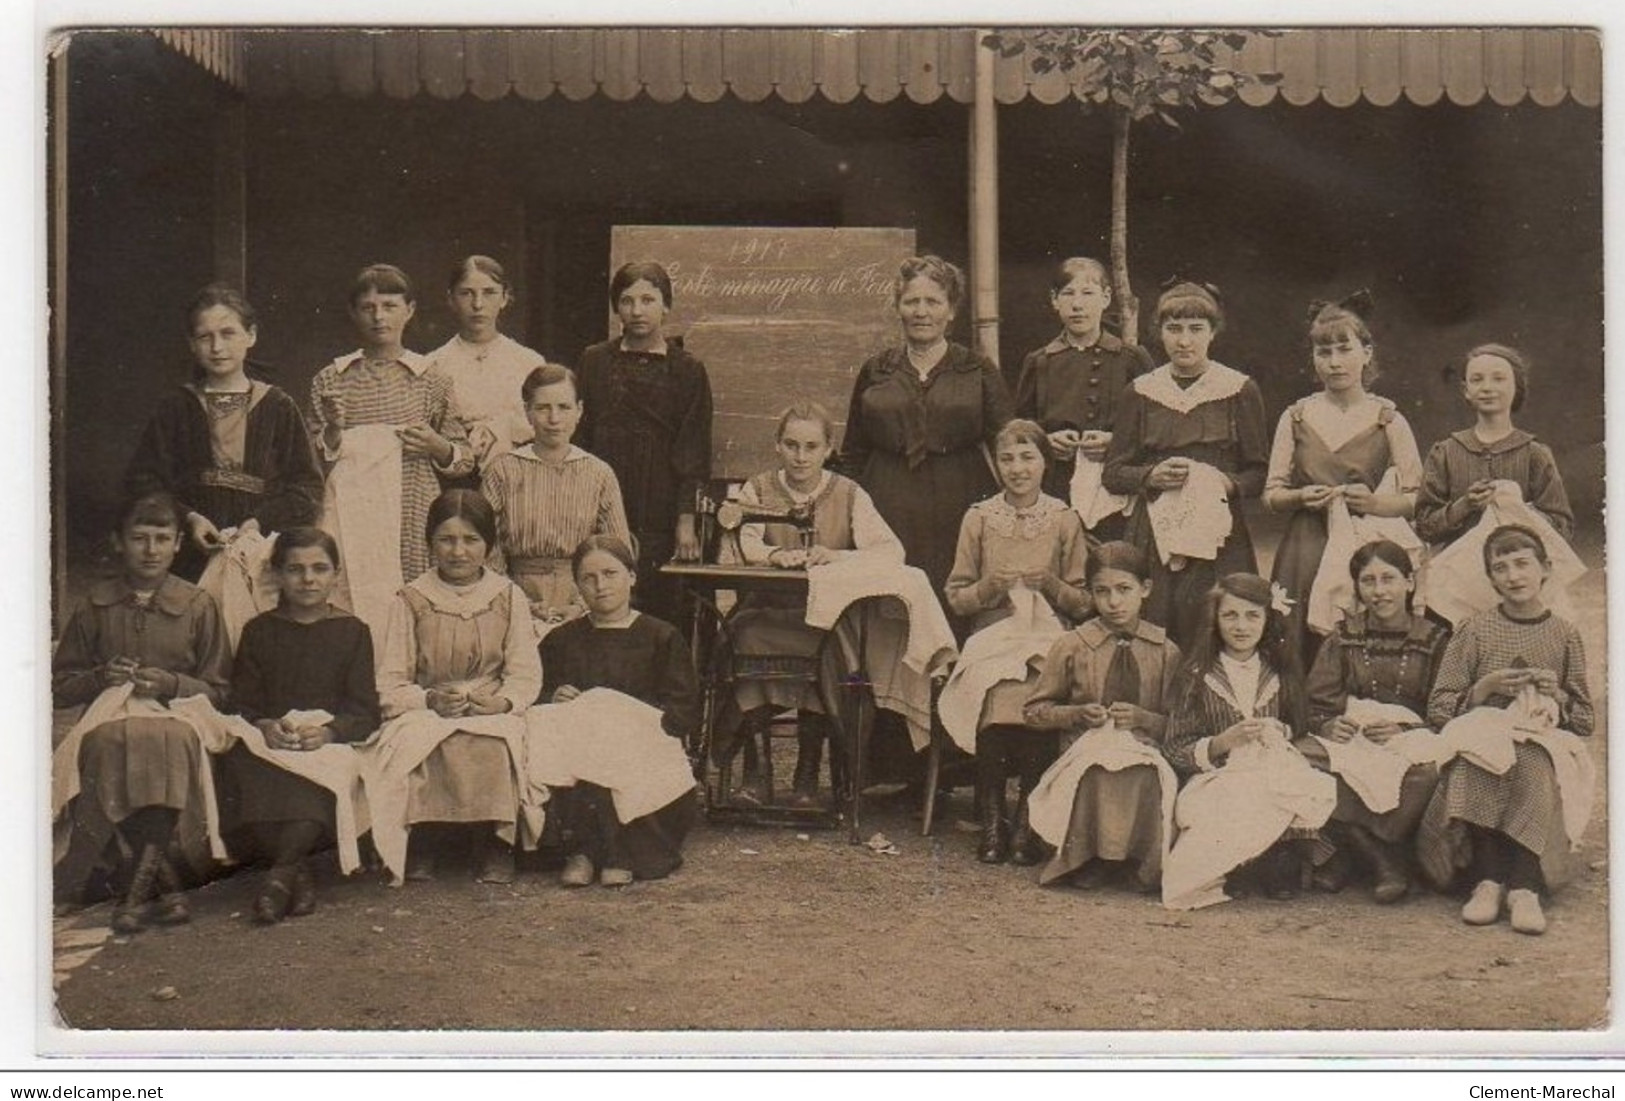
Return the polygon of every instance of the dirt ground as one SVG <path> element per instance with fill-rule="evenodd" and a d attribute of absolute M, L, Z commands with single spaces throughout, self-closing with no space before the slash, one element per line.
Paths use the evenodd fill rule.
<path fill-rule="evenodd" d="M 1458 920 L 1459 899 L 1420 891 L 1396 907 L 1377 907 L 1362 888 L 1282 902 L 1246 899 L 1182 915 L 1126 888 L 1039 888 L 1034 870 L 976 863 L 968 789 L 957 793 L 932 838 L 923 838 L 909 806 L 876 806 L 864 825 L 897 843 L 896 856 L 848 844 L 844 833 L 701 825 L 688 841 L 686 865 L 668 881 L 566 891 L 552 874 L 530 868 L 510 887 L 478 885 L 448 868 L 436 882 L 392 889 L 368 877 L 342 882 L 330 857 L 320 870 L 321 906 L 315 914 L 265 929 L 248 922 L 256 876 L 235 875 L 194 892 L 193 924 L 119 939 L 107 936 L 105 904 L 56 921 L 58 1013 L 75 1029 L 869 1030 L 1594 1029 L 1609 1022 L 1609 922 L 1606 787 L 1586 835 L 1582 875 L 1548 906 L 1551 927 L 1544 937 L 1519 936 L 1507 924 L 1471 929 Z M 1604 683 L 1601 571 L 1579 586 L 1580 619 L 1598 688 Z M 1593 749 L 1605 775 L 1606 742 L 1601 721 Z"/>

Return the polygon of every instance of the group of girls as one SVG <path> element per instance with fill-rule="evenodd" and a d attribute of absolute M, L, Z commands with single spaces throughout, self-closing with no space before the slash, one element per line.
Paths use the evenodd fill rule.
<path fill-rule="evenodd" d="M 744 503 L 811 513 L 811 545 L 789 524 L 747 524 L 738 543 L 747 564 L 813 569 L 860 551 L 919 568 L 956 618 L 964 655 L 943 693 L 942 722 L 976 758 L 981 861 L 1046 864 L 1041 879 L 1091 883 L 1118 862 L 1172 905 L 1199 905 L 1248 888 L 1286 897 L 1306 882 L 1340 888 L 1351 861 L 1369 869 L 1380 902 L 1407 893 L 1413 856 L 1441 888 L 1470 868 L 1469 923 L 1492 923 L 1509 904 L 1516 929 L 1541 930 L 1540 892 L 1556 887 L 1578 797 L 1557 749 L 1521 739 L 1507 768 L 1457 754 L 1407 766 L 1396 805 L 1379 811 L 1337 771 L 1350 743 L 1378 748 L 1476 711 L 1516 703 L 1561 732 L 1588 735 L 1592 718 L 1578 633 L 1546 607 L 1552 540 L 1569 535 L 1573 519 L 1550 451 L 1510 422 L 1528 387 L 1522 356 L 1496 344 L 1469 353 L 1462 383 L 1477 422 L 1420 455 L 1404 417 L 1366 389 L 1375 374 L 1367 297 L 1313 306 L 1308 334 L 1323 391 L 1284 412 L 1271 445 L 1257 383 L 1208 354 L 1225 318 L 1217 289 L 1183 280 L 1167 287 L 1155 308 L 1164 365 L 1104 329 L 1112 291 L 1097 261 L 1069 259 L 1051 286 L 1062 334 L 1024 360 L 1013 398 L 994 363 L 947 338 L 965 289 L 957 267 L 929 255 L 902 264 L 893 297 L 904 340 L 859 368 L 839 452 L 828 411 L 796 401 L 777 423 L 779 465 L 744 484 Z M 429 358 L 404 349 L 415 298 L 404 272 L 377 264 L 357 276 L 349 306 L 362 347 L 322 368 L 312 387 L 313 435 L 286 394 L 247 375 L 256 317 L 235 291 L 207 288 L 188 315 L 198 376 L 159 407 L 130 471 L 131 502 L 116 527 L 122 577 L 97 587 L 67 627 L 55 660 L 59 703 L 92 703 L 64 766 L 58 836 L 70 888 L 97 862 L 116 869 L 116 925 L 186 919 L 177 858 L 228 848 L 272 863 L 254 912 L 267 922 L 314 907 L 307 856 L 322 839 L 367 829 L 337 805 L 363 779 L 386 866 L 403 836 L 405 879 L 423 877 L 458 836 L 472 841 L 479 879 L 511 882 L 515 850 L 552 837 L 565 848 L 563 883 L 616 885 L 673 871 L 695 809 L 693 787 L 652 778 L 658 746 L 641 741 L 542 782 L 524 764 L 537 735 L 522 718 L 612 693 L 644 703 L 675 747 L 699 725 L 698 687 L 661 564 L 700 557 L 697 494 L 709 479 L 712 398 L 704 366 L 663 330 L 674 292 L 660 264 L 628 263 L 610 281 L 621 335 L 582 353 L 579 373 L 544 361 L 497 331 L 511 292 L 500 264 L 470 256 L 447 286 L 460 333 Z M 1450 630 L 1413 606 L 1423 546 L 1464 536 L 1511 486 L 1543 526 L 1503 525 L 1483 541 L 1483 564 L 1500 603 Z M 181 578 L 242 532 L 277 532 L 271 559 L 282 599 L 231 639 L 209 597 Z M 747 716 L 794 706 L 803 713 L 795 799 L 813 803 L 826 724 L 800 688 L 738 699 Z M 1272 581 L 1262 579 L 1241 504 L 1262 493 L 1269 509 L 1293 512 Z M 760 602 L 741 611 L 772 649 L 817 649 L 801 610 Z M 214 745 L 168 703 L 198 695 L 257 730 Z M 332 777 L 287 759 L 356 742 Z M 578 741 L 609 729 L 581 712 Z M 1015 815 L 1006 806 L 1009 771 L 1020 777 Z M 378 546 L 391 547 L 379 606 Z M 216 777 L 197 746 L 219 752 Z"/>

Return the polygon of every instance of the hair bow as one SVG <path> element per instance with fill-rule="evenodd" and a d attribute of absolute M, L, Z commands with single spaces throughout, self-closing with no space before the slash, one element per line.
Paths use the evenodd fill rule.
<path fill-rule="evenodd" d="M 1291 614 L 1296 604 L 1294 600 L 1290 598 L 1283 586 L 1277 582 L 1270 582 L 1270 607 L 1283 616 L 1287 616 Z"/>
<path fill-rule="evenodd" d="M 1318 299 L 1310 300 L 1307 319 L 1312 324 L 1322 312 L 1330 308 L 1339 308 L 1353 314 L 1363 320 L 1369 320 L 1375 309 L 1374 297 L 1370 291 L 1362 288 L 1353 292 L 1337 302 Z"/>
<path fill-rule="evenodd" d="M 1223 297 L 1218 287 L 1214 283 L 1202 282 L 1180 275 L 1172 275 L 1161 284 L 1161 289 L 1166 292 L 1185 285 L 1197 288 L 1212 296 L 1216 302 L 1222 302 Z"/>

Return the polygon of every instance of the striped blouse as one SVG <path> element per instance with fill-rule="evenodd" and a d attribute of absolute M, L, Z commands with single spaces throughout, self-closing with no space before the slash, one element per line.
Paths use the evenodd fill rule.
<path fill-rule="evenodd" d="M 416 353 L 404 352 L 396 362 L 379 365 L 367 363 L 359 351 L 337 359 L 320 370 L 312 382 L 313 428 L 324 458 L 333 463 L 339 451 L 329 448 L 324 437 L 326 425 L 323 397 L 332 393 L 343 397 L 347 428 L 384 423 L 397 426 L 428 425 L 453 444 L 453 459 L 444 467 L 438 467 L 427 457 L 403 457 L 401 516 L 399 543 L 403 578 L 414 578 L 427 570 L 430 565 L 425 527 L 429 507 L 441 490 L 437 473 L 453 477 L 472 473 L 474 467 L 464 428 L 451 411 L 452 382 Z"/>
<path fill-rule="evenodd" d="M 631 542 L 619 484 L 608 464 L 573 444 L 561 463 L 540 459 L 529 446 L 495 457 L 484 474 L 482 489 L 497 514 L 499 546 L 505 558 L 569 558 L 581 541 L 593 534 L 607 534 Z"/>

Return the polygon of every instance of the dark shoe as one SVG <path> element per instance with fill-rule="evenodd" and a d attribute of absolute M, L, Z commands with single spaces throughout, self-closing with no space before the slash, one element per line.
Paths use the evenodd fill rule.
<path fill-rule="evenodd" d="M 115 933 L 127 935 L 140 931 L 144 926 L 149 914 L 149 904 L 158 889 L 159 866 L 162 861 L 162 855 L 156 846 L 149 844 L 142 848 L 134 867 L 129 885 L 122 899 L 115 907 L 110 924 Z"/>
<path fill-rule="evenodd" d="M 1348 840 L 1361 859 L 1371 870 L 1374 882 L 1373 895 L 1378 904 L 1391 904 L 1400 900 L 1408 894 L 1410 888 L 1409 873 L 1403 855 L 1394 847 L 1376 836 L 1364 827 L 1352 826 L 1347 831 Z"/>
<path fill-rule="evenodd" d="M 494 837 L 489 837 L 482 842 L 482 856 L 479 870 L 476 876 L 476 882 L 499 885 L 508 885 L 514 882 L 516 871 L 515 857 L 513 847 Z"/>
<path fill-rule="evenodd" d="M 1007 862 L 1010 857 L 1010 847 L 1004 787 L 1002 781 L 995 791 L 979 786 L 981 835 L 977 858 L 980 862 L 992 864 Z"/>
<path fill-rule="evenodd" d="M 289 916 L 298 917 L 307 916 L 314 912 L 317 906 L 316 890 L 313 875 L 306 861 L 301 861 L 295 866 L 292 884 L 292 894 L 288 912 Z"/>
<path fill-rule="evenodd" d="M 167 856 L 160 854 L 157 869 L 157 879 L 161 894 L 155 907 L 153 919 L 158 924 L 171 925 L 184 924 L 192 920 L 184 888 L 176 869 Z"/>
<path fill-rule="evenodd" d="M 436 876 L 436 854 L 429 845 L 429 837 L 423 837 L 414 845 L 409 837 L 407 863 L 405 877 L 407 881 L 433 881 Z"/>
<path fill-rule="evenodd" d="M 1018 805 L 1015 824 L 1012 837 L 1010 862 L 1015 865 L 1026 867 L 1035 866 L 1044 861 L 1047 855 L 1044 841 L 1032 830 L 1029 818 L 1027 799 L 1024 794 Z"/>
<path fill-rule="evenodd" d="M 293 872 L 283 865 L 271 869 L 253 903 L 252 912 L 253 919 L 257 924 L 272 925 L 281 922 L 290 912 L 292 897 L 291 883 Z"/>
<path fill-rule="evenodd" d="M 1342 850 L 1338 849 L 1326 862 L 1314 868 L 1311 882 L 1315 889 L 1327 893 L 1338 893 L 1347 885 L 1349 872 L 1348 861 Z"/>
<path fill-rule="evenodd" d="M 1296 847 L 1289 843 L 1278 843 L 1265 856 L 1265 888 L 1267 896 L 1273 900 L 1284 901 L 1296 898 L 1300 892 L 1302 865 L 1300 855 Z"/>
<path fill-rule="evenodd" d="M 798 805 L 810 805 L 816 801 L 819 783 L 819 773 L 825 736 L 822 723 L 815 724 L 804 717 L 801 721 L 806 728 L 798 731 L 798 752 L 793 777 L 793 791 Z"/>

